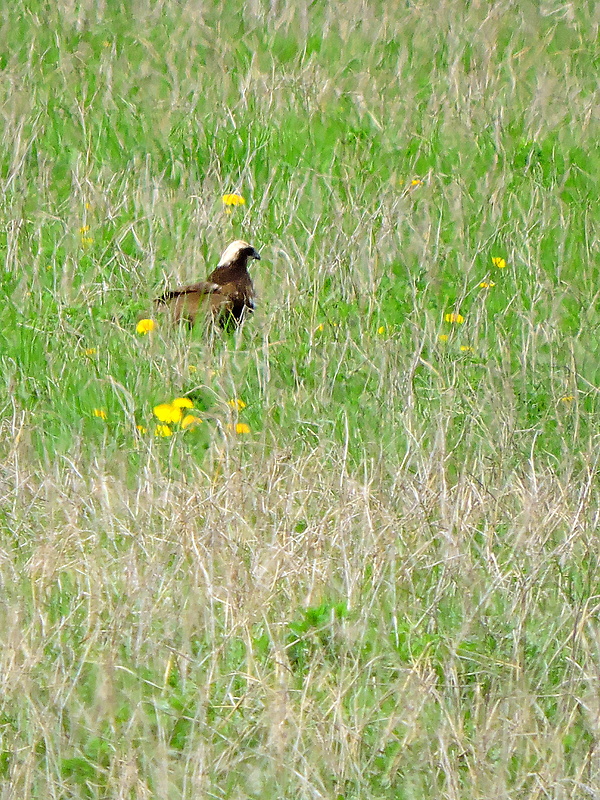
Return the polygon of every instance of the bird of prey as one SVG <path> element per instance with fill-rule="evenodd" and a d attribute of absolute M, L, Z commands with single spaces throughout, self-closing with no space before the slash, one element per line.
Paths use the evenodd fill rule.
<path fill-rule="evenodd" d="M 260 260 L 260 255 L 254 247 L 241 240 L 236 240 L 227 246 L 215 270 L 209 274 L 205 281 L 179 287 L 164 293 L 156 302 L 169 307 L 174 322 L 187 321 L 191 326 L 195 323 L 198 313 L 209 309 L 213 318 L 224 328 L 238 326 L 246 315 L 254 310 L 254 287 L 247 269 L 247 263 L 250 258 Z"/>

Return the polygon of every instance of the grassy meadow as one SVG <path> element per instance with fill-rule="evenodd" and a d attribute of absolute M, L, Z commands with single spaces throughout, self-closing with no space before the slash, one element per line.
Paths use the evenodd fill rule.
<path fill-rule="evenodd" d="M 1 134 L 0 477 L 0 800 L 241 800 L 263 798 L 298 800 L 580 800 L 600 797 L 600 575 L 598 461 L 600 452 L 599 19 L 597 2 L 522 1 L 201 0 L 3 1 L 0 19 Z M 254 317 L 237 333 L 172 328 L 151 302 L 168 286 L 203 279 L 232 239 L 246 238 L 263 256 L 250 266 L 260 300 Z M 200 423 L 161 428 L 153 407 L 186 397 Z M 221 198 L 238 192 L 246 203 L 227 209 Z M 137 333 L 141 318 L 155 321 L 153 332 Z"/>

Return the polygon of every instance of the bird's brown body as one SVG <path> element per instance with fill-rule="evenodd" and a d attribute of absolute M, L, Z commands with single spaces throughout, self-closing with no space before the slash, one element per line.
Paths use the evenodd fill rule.
<path fill-rule="evenodd" d="M 226 248 L 216 269 L 203 281 L 174 289 L 166 292 L 155 302 L 168 306 L 175 322 L 185 321 L 192 325 L 196 322 L 199 313 L 209 311 L 222 327 L 240 324 L 245 316 L 254 310 L 254 287 L 247 269 L 248 259 L 261 259 L 259 254 L 250 244 L 237 239 Z"/>

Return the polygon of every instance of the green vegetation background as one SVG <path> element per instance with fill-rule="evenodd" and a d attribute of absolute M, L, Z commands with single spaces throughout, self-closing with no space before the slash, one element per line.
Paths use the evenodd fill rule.
<path fill-rule="evenodd" d="M 0 798 L 83 798 L 588 798 L 599 790 L 598 615 L 599 208 L 598 19 L 594 2 L 339 2 L 239 2 L 5 2 L 0 8 L 0 181 L 1 537 Z M 264 259 L 252 267 L 261 303 L 252 320 L 235 336 L 174 330 L 156 315 L 151 301 L 165 286 L 204 277 L 233 238 L 249 239 Z M 152 407 L 188 395 L 205 421 L 196 429 L 155 437 Z M 241 192 L 247 204 L 226 215 L 221 196 Z M 135 322 L 155 316 L 157 330 L 140 337 Z M 250 434 L 234 434 L 236 421 L 250 426 Z"/>

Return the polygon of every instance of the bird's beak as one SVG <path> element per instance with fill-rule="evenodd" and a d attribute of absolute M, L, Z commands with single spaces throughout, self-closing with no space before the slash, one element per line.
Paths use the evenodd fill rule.
<path fill-rule="evenodd" d="M 257 250 L 253 250 L 252 258 L 256 260 L 261 260 L 261 257 Z"/>

